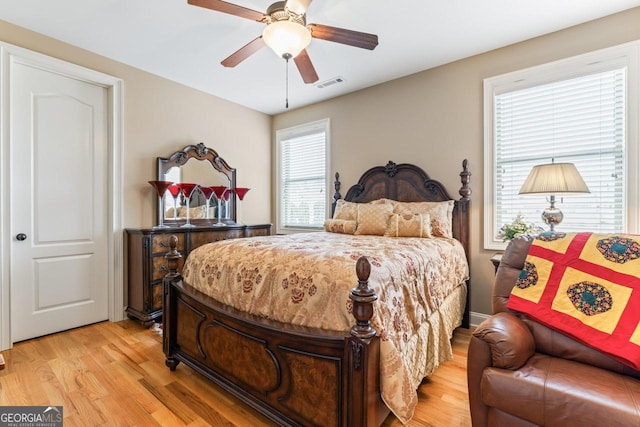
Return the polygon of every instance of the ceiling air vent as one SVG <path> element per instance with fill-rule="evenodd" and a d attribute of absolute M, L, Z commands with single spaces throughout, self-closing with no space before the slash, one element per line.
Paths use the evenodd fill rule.
<path fill-rule="evenodd" d="M 334 85 L 340 83 L 344 82 L 344 79 L 341 77 L 337 77 L 323 82 L 316 85 L 318 89 L 319 88 L 323 88 Z"/>

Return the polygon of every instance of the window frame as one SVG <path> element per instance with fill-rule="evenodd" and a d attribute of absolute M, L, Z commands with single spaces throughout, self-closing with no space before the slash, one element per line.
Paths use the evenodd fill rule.
<path fill-rule="evenodd" d="M 616 68 L 627 67 L 626 108 L 626 140 L 624 146 L 624 160 L 623 169 L 625 174 L 624 185 L 624 231 L 630 233 L 638 233 L 640 229 L 640 197 L 639 193 L 640 161 L 639 137 L 640 131 L 640 40 L 568 58 L 484 79 L 483 85 L 484 93 L 484 249 L 504 250 L 507 243 L 501 241 L 497 236 L 500 227 L 496 222 L 496 158 L 494 124 L 495 126 L 495 96 L 503 93 L 572 78 Z"/>
<path fill-rule="evenodd" d="M 330 201 L 331 178 L 330 173 L 331 168 L 330 163 L 330 122 L 329 118 L 323 119 L 287 128 L 276 130 L 276 136 L 275 140 L 276 148 L 276 157 L 275 162 L 276 172 L 275 177 L 276 181 L 275 185 L 276 191 L 276 215 L 275 228 L 277 234 L 288 234 L 304 232 L 322 231 L 324 227 L 298 227 L 284 226 L 282 223 L 283 218 L 282 211 L 282 171 L 280 166 L 282 157 L 281 146 L 282 141 L 320 131 L 324 131 L 325 137 L 325 220 L 331 212 Z"/>

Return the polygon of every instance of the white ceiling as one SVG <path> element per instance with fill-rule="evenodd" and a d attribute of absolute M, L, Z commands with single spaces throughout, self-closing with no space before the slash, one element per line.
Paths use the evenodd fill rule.
<path fill-rule="evenodd" d="M 289 65 L 289 100 L 291 109 L 331 98 L 466 57 L 558 30 L 640 5 L 640 0 L 449 0 L 433 1 L 409 0 L 315 0 L 307 9 L 307 22 L 333 26 L 377 34 L 380 44 L 371 51 L 317 39 L 313 39 L 307 50 L 319 76 L 318 84 L 340 76 L 345 82 L 324 88 L 303 84 L 293 61 Z M 268 114 L 275 114 L 285 111 L 285 62 L 268 48 L 261 50 L 234 68 L 224 68 L 219 62 L 263 32 L 264 24 L 186 4 L 188 0 L 0 0 L 1 19 Z M 272 0 L 233 0 L 237 4 L 263 13 Z"/>

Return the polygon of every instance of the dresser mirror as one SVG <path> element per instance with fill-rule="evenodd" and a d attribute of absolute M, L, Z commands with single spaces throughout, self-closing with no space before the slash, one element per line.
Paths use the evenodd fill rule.
<path fill-rule="evenodd" d="M 164 195 L 164 213 L 160 199 L 158 201 L 158 222 L 171 226 L 177 226 L 184 225 L 187 221 L 187 209 L 189 214 L 189 222 L 194 225 L 204 225 L 214 223 L 234 224 L 236 219 L 236 203 L 234 190 L 236 186 L 236 169 L 229 166 L 226 161 L 219 156 L 215 150 L 207 147 L 201 142 L 196 145 L 189 145 L 165 158 L 159 156 L 157 160 L 157 181 L 169 181 L 176 184 L 187 183 L 197 184 L 206 190 L 195 189 L 188 200 L 188 210 L 186 194 L 175 187 L 168 188 Z M 219 198 L 211 190 L 207 191 L 208 187 L 218 187 L 222 191 L 224 186 L 230 190 Z"/>

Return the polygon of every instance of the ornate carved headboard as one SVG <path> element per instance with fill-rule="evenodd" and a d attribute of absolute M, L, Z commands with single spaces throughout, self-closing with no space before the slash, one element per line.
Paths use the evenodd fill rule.
<path fill-rule="evenodd" d="M 400 165 L 390 161 L 384 166 L 374 167 L 365 172 L 356 184 L 351 187 L 345 196 L 345 200 L 355 202 L 367 202 L 381 198 L 387 198 L 407 202 L 430 201 L 444 201 L 452 199 L 444 187 L 439 181 L 431 179 L 426 172 L 416 165 L 404 163 Z M 463 163 L 463 171 L 460 176 L 465 178 L 459 194 L 468 200 L 471 192 L 468 186 L 470 173 L 468 169 L 468 162 L 466 159 Z"/>

